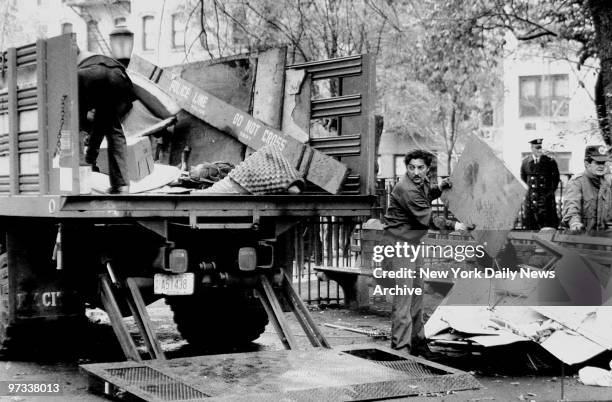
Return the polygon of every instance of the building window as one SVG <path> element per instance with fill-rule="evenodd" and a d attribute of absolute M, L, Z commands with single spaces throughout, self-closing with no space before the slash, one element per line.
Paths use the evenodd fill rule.
<path fill-rule="evenodd" d="M 569 79 L 567 74 L 560 74 L 556 75 L 551 75 L 523 76 L 519 77 L 519 117 L 566 117 L 569 113 Z"/>
<path fill-rule="evenodd" d="M 61 34 L 65 34 L 72 33 L 73 31 L 73 25 L 70 23 L 65 23 L 61 24 Z"/>
<path fill-rule="evenodd" d="M 122 26 L 126 26 L 127 22 L 127 21 L 126 17 L 119 17 L 114 19 L 114 25 L 115 27 Z"/>
<path fill-rule="evenodd" d="M 87 21 L 87 50 L 91 52 L 98 53 L 100 52 L 100 46 L 98 40 L 98 36 L 99 34 L 97 21 L 93 20 Z"/>
<path fill-rule="evenodd" d="M 172 48 L 177 49 L 181 49 L 185 47 L 184 41 L 185 33 L 185 20 L 180 12 L 172 15 Z"/>
<path fill-rule="evenodd" d="M 146 16 L 142 18 L 142 50 L 155 50 L 155 37 L 154 20 L 154 16 Z"/>

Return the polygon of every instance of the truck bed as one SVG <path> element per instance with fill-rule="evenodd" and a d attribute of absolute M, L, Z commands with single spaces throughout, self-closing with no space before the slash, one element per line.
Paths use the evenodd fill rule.
<path fill-rule="evenodd" d="M 7 216 L 62 218 L 91 218 L 95 219 L 106 218 L 112 219 L 130 217 L 139 219 L 154 218 L 188 218 L 192 220 L 199 218 L 247 218 L 260 216 L 295 217 L 340 216 L 368 216 L 374 201 L 374 196 L 336 195 L 262 195 L 215 194 L 197 195 L 132 194 L 128 195 L 80 195 L 76 196 L 36 195 L 23 195 L 0 197 L 0 215 Z"/>

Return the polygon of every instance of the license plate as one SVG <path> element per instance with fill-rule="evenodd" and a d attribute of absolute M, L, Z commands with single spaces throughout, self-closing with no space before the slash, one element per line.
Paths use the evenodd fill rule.
<path fill-rule="evenodd" d="M 154 294 L 175 295 L 190 295 L 194 293 L 194 273 L 184 273 L 180 274 L 154 274 Z"/>

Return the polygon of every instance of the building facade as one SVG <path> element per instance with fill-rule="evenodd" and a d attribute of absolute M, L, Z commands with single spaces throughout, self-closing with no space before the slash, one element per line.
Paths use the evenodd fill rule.
<path fill-rule="evenodd" d="M 579 69 L 577 61 L 577 48 L 570 43 L 564 42 L 556 43 L 546 48 L 536 44 L 522 44 L 509 40 L 509 54 L 504 60 L 504 91 L 503 106 L 504 120 L 502 141 L 499 145 L 505 162 L 515 173 L 519 172 L 521 161 L 530 151 L 530 139 L 543 138 L 543 149 L 555 158 L 562 174 L 575 174 L 583 171 L 584 147 L 588 144 L 604 144 L 599 132 L 594 101 L 594 89 L 597 76 L 597 65 L 589 59 Z"/>
<path fill-rule="evenodd" d="M 208 19 L 210 14 L 205 12 L 205 20 L 201 22 L 198 1 L 126 0 L 34 0 L 18 1 L 13 0 L 16 13 L 16 23 L 20 28 L 20 35 L 14 35 L 6 47 L 19 45 L 30 42 L 42 37 L 51 37 L 71 32 L 76 34 L 78 47 L 93 52 L 110 54 L 109 35 L 117 26 L 127 26 L 134 34 L 134 47 L 133 52 L 161 66 L 167 66 L 213 58 L 243 52 L 247 47 L 244 37 L 228 18 L 220 18 L 218 23 L 214 21 L 215 29 L 206 29 L 213 25 Z"/>
<path fill-rule="evenodd" d="M 564 180 L 569 176 L 583 171 L 584 147 L 588 144 L 603 144 L 597 121 L 594 100 L 594 89 L 597 76 L 597 64 L 590 59 L 578 68 L 576 46 L 566 42 L 554 43 L 546 47 L 530 43 L 520 43 L 512 37 L 508 37 L 505 54 L 500 72 L 504 88 L 498 99 L 494 99 L 491 106 L 485 110 L 473 132 L 490 145 L 498 156 L 503 159 L 510 170 L 518 176 L 522 159 L 530 153 L 529 141 L 535 138 L 544 138 L 544 151 L 556 159 L 561 173 L 565 175 Z M 415 134 L 385 131 L 379 149 L 379 178 L 392 178 L 400 176 L 406 171 L 403 165 L 403 155 L 413 148 L 424 148 L 433 152 L 438 158 L 438 175 L 446 175 L 444 145 L 438 140 Z"/>

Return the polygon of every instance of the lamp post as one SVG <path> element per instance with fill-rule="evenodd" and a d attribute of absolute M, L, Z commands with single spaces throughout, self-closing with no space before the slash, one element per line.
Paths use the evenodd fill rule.
<path fill-rule="evenodd" d="M 129 30 L 126 26 L 117 26 L 109 35 L 110 46 L 113 57 L 126 66 L 129 62 L 133 48 L 134 42 L 134 33 Z"/>

